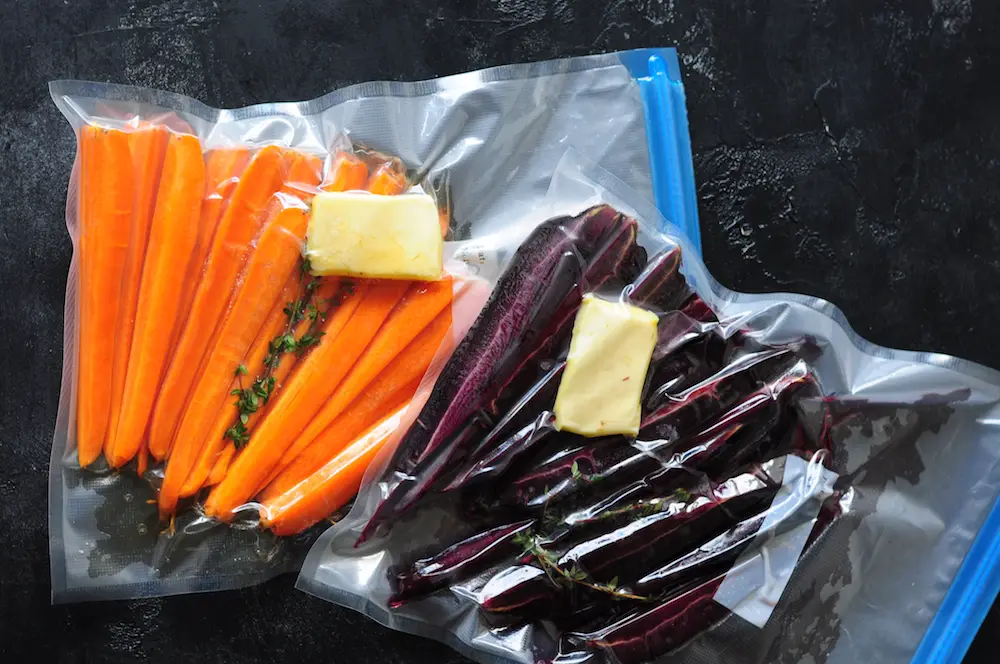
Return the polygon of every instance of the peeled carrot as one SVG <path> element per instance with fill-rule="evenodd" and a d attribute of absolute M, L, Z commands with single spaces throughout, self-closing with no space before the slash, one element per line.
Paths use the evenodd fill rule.
<path fill-rule="evenodd" d="M 133 332 L 143 266 L 163 160 L 169 135 L 168 130 L 161 126 L 149 126 L 127 134 L 134 173 L 134 193 L 128 250 L 122 282 L 118 317 L 114 333 L 114 354 L 111 377 L 111 402 L 108 434 L 105 441 L 106 456 L 114 449 L 115 433 L 122 405 L 122 399 Z"/>
<path fill-rule="evenodd" d="M 215 486 L 224 478 L 237 452 L 236 448 L 233 444 L 229 444 L 223 450 L 212 469 L 208 479 L 205 483 L 205 486 Z"/>
<path fill-rule="evenodd" d="M 317 523 L 345 505 L 358 492 L 366 469 L 400 424 L 406 406 L 377 423 L 319 470 L 288 491 L 265 502 L 261 510 L 262 525 L 281 537 L 300 532 Z"/>
<path fill-rule="evenodd" d="M 342 302 L 328 319 L 326 327 L 332 330 L 296 370 L 222 483 L 214 489 L 205 506 L 206 512 L 211 516 L 228 519 L 234 509 L 251 497 L 288 448 L 331 394 L 366 347 L 406 290 L 407 282 L 385 281 L 360 282 L 355 294 Z M 350 332 L 338 334 L 349 321 Z"/>
<path fill-rule="evenodd" d="M 200 142 L 195 136 L 184 134 L 170 134 L 158 189 L 143 269 L 134 329 L 122 402 L 123 406 L 117 425 L 114 449 L 108 459 L 112 466 L 119 467 L 132 458 L 138 450 L 147 429 L 156 391 L 165 370 L 173 324 L 180 314 L 181 283 L 176 276 L 187 269 L 197 240 L 197 227 L 193 222 L 200 210 L 205 175 Z"/>
<path fill-rule="evenodd" d="M 222 215 L 204 266 L 203 276 L 198 284 L 190 311 L 156 402 L 150 429 L 150 452 L 158 459 L 163 459 L 168 453 L 203 360 L 214 345 L 213 340 L 227 317 L 227 307 L 239 273 L 250 251 L 250 245 L 265 219 L 267 206 L 272 196 L 281 186 L 286 165 L 280 147 L 270 146 L 258 152 L 244 171 L 229 203 Z"/>
<path fill-rule="evenodd" d="M 173 513 L 183 485 L 194 467 L 204 446 L 212 447 L 212 457 L 220 453 L 225 444 L 225 439 L 208 440 L 209 431 L 220 409 L 230 396 L 228 390 L 235 368 L 241 364 L 267 317 L 270 309 L 299 260 L 308 222 L 308 214 L 304 207 L 283 207 L 265 227 L 246 269 L 243 283 L 218 336 L 218 340 L 193 391 L 177 432 L 159 495 L 160 516 L 166 516 Z M 208 464 L 204 474 L 206 478 L 213 464 Z"/>
<path fill-rule="evenodd" d="M 263 490 L 258 492 L 260 500 L 266 502 L 286 492 L 313 473 L 338 454 L 353 440 L 370 426 L 412 399 L 419 385 L 419 378 L 409 384 L 395 387 L 394 391 L 376 398 L 361 398 L 339 417 L 324 431 L 308 445 L 301 452 L 291 463 L 274 474 Z"/>
<path fill-rule="evenodd" d="M 115 328 L 119 312 L 121 282 L 126 268 L 133 207 L 133 173 L 127 133 L 120 131 L 86 125 L 80 133 L 80 176 L 79 208 L 80 287 L 77 418 L 77 448 L 80 467 L 91 465 L 101 453 L 108 432 L 112 397 L 112 381 L 115 350 Z"/>
<path fill-rule="evenodd" d="M 137 454 L 137 473 L 140 477 L 143 476 L 148 468 L 149 456 L 148 445 L 144 439 Z"/>
<path fill-rule="evenodd" d="M 310 422 L 304 432 L 283 457 L 279 465 L 283 467 L 289 464 L 301 450 L 301 446 L 310 442 L 329 426 L 382 371 L 453 301 L 454 281 L 449 277 L 436 282 L 418 282 L 413 284 L 390 315 L 343 382 Z"/>
<path fill-rule="evenodd" d="M 339 192 L 365 189 L 368 178 L 368 169 L 366 164 L 357 156 L 349 152 L 339 152 L 334 158 L 329 173 L 320 188 L 325 191 Z"/>
<path fill-rule="evenodd" d="M 315 470 L 330 458 L 359 431 L 373 422 L 385 408 L 391 407 L 397 402 L 411 398 L 416 386 L 427 371 L 451 328 L 452 317 L 450 308 L 445 308 L 404 349 L 352 402 L 340 415 L 322 427 L 309 426 L 287 451 L 264 493 L 265 499 L 282 493 Z"/>
<path fill-rule="evenodd" d="M 264 360 L 273 339 L 283 330 L 287 323 L 287 316 L 284 311 L 287 301 L 297 299 L 300 286 L 300 275 L 293 274 L 288 277 L 282 291 L 261 328 L 243 363 L 246 367 L 248 380 L 252 380 L 264 371 Z M 238 412 L 230 403 L 224 403 L 219 412 L 202 449 L 195 467 L 189 475 L 180 492 L 180 498 L 191 496 L 201 488 L 206 476 L 213 472 L 224 449 L 217 450 L 209 442 L 221 439 L 224 446 L 234 447 L 232 442 L 226 440 L 225 433 L 235 422 Z M 242 377 L 236 376 L 232 380 L 226 393 L 231 395 L 233 390 L 242 388 L 244 381 Z M 250 422 L 246 424 L 249 431 Z"/>
<path fill-rule="evenodd" d="M 289 165 L 289 171 L 282 192 L 294 195 L 304 202 L 309 202 L 316 191 L 321 179 L 323 167 L 323 162 L 318 156 L 294 150 L 288 150 L 286 155 Z"/>
<path fill-rule="evenodd" d="M 390 161 L 378 167 L 367 182 L 366 189 L 373 194 L 384 195 L 398 195 L 404 192 L 408 189 L 408 185 L 405 174 L 397 166 L 394 162 Z"/>
<path fill-rule="evenodd" d="M 202 274 L 202 268 L 211 248 L 214 235 L 225 208 L 239 183 L 239 179 L 249 160 L 249 150 L 244 147 L 214 149 L 207 155 L 205 193 L 199 221 L 197 250 L 194 261 L 194 268 L 185 275 L 185 290 L 184 303 L 190 303 Z M 183 326 L 178 327 L 177 336 L 183 331 Z"/>

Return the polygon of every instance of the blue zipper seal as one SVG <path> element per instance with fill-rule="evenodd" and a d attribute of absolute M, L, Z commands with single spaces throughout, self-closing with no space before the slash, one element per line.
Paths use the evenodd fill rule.
<path fill-rule="evenodd" d="M 655 203 L 661 214 L 684 233 L 697 252 L 701 255 L 701 239 L 685 99 L 676 50 L 672 48 L 658 49 L 640 49 L 619 53 L 620 59 L 638 83 L 643 104 Z"/>
<path fill-rule="evenodd" d="M 941 605 L 926 632 L 912 660 L 912 664 L 960 664 L 1000 591 L 1000 500 L 998 500 L 985 520 L 955 577 Z"/>

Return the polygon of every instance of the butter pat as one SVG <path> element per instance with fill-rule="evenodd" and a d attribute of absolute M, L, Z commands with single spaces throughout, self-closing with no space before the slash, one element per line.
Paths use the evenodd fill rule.
<path fill-rule="evenodd" d="M 590 437 L 616 434 L 637 435 L 641 417 L 641 395 L 647 371 L 657 339 L 657 315 L 629 304 L 604 300 L 592 295 L 586 295 L 576 316 L 566 367 L 557 394 L 554 409 L 557 428 Z"/>
<path fill-rule="evenodd" d="M 433 199 L 425 194 L 406 194 L 395 196 L 381 196 L 362 192 L 342 193 L 317 194 L 313 200 L 307 236 L 306 252 L 313 274 L 389 279 L 436 280 L 441 277 L 443 245 L 437 207 Z"/>

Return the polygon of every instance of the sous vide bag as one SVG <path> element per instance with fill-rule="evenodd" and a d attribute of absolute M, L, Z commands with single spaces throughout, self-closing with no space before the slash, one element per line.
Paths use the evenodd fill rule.
<path fill-rule="evenodd" d="M 409 432 L 371 466 L 352 513 L 321 536 L 309 553 L 296 585 L 305 591 L 361 612 L 390 627 L 442 640 L 477 661 L 556 662 L 910 662 L 916 653 L 1000 491 L 996 422 L 1000 374 L 955 357 L 880 348 L 858 337 L 835 306 L 815 298 L 790 294 L 749 295 L 727 290 L 712 279 L 684 234 L 621 180 L 572 150 L 560 163 L 550 184 L 549 203 L 571 217 L 596 208 L 639 223 L 644 267 L 626 287 L 607 280 L 592 292 L 656 312 L 659 338 L 643 394 L 643 423 L 637 438 L 585 438 L 552 430 L 552 394 L 544 391 L 547 376 L 565 360 L 566 336 L 535 358 L 530 378 L 496 376 L 514 392 L 487 398 L 453 429 L 473 428 L 445 458 L 407 445 L 425 438 Z M 655 282 L 650 299 L 648 274 L 673 261 L 678 270 Z M 497 311 L 495 294 L 463 344 Z M 442 423 L 423 412 L 416 420 L 431 432 Z M 450 363 L 461 363 L 461 345 Z"/>
<path fill-rule="evenodd" d="M 434 196 L 446 226 L 446 253 L 451 269 L 479 294 L 452 308 L 451 336 L 460 338 L 499 275 L 521 240 L 532 230 L 532 213 L 543 204 L 553 169 L 569 144 L 607 163 L 633 187 L 652 196 L 653 161 L 646 138 L 646 98 L 634 59 L 668 62 L 671 80 L 677 81 L 676 55 L 667 49 L 508 66 L 415 83 L 375 82 L 352 86 L 309 101 L 265 104 L 236 110 L 214 109 L 187 97 L 148 89 L 78 81 L 57 81 L 50 85 L 51 96 L 79 136 L 114 137 L 120 151 L 78 155 L 69 186 L 66 224 L 75 248 L 66 295 L 63 378 L 50 467 L 50 546 L 54 602 L 151 596 L 242 587 L 299 568 L 302 558 L 322 526 L 280 536 L 266 527 L 271 521 L 256 495 L 222 520 L 213 517 L 209 476 L 195 495 L 182 496 L 175 511 L 163 509 L 164 468 L 155 455 L 116 454 L 114 471 L 105 460 L 103 436 L 88 437 L 86 467 L 81 468 L 79 418 L 81 399 L 89 404 L 110 378 L 93 369 L 81 380 L 79 348 L 94 344 L 81 339 L 81 307 L 89 294 L 112 292 L 121 276 L 115 273 L 100 289 L 88 289 L 80 271 L 88 240 L 81 231 L 80 205 L 109 212 L 91 235 L 105 258 L 133 246 L 106 232 L 110 228 L 134 237 L 127 207 L 140 199 L 123 180 L 127 162 L 147 153 L 124 144 L 142 132 L 187 145 L 189 165 L 201 150 L 207 172 L 211 154 L 242 153 L 239 173 L 262 154 L 304 163 L 306 176 L 291 176 L 292 162 L 285 163 L 275 197 L 281 209 L 307 210 L 312 196 L 329 185 L 345 153 L 365 162 L 371 171 L 366 188 L 382 173 L 384 186 L 413 185 Z M 219 202 L 222 217 L 246 176 L 225 173 L 202 191 L 200 173 L 190 179 L 189 213 L 175 215 L 160 225 L 171 233 L 191 233 L 191 247 L 209 247 L 217 238 L 200 223 L 202 205 Z M 225 443 L 239 459 L 238 443 L 253 445 L 253 412 L 246 412 L 246 404 L 262 398 L 268 387 L 235 366 L 232 373 L 234 395 L 226 395 L 225 406 L 235 408 Z M 260 236 L 249 233 L 238 242 L 220 241 L 237 254 L 232 294 L 237 296 Z M 158 273 L 160 284 L 203 280 L 207 264 L 189 257 Z M 146 375 L 136 392 L 160 399 L 170 362 Z M 307 330 L 290 343 L 307 358 L 331 339 Z M 105 198 L 81 196 L 81 173 L 95 164 L 108 166 L 87 187 Z M 267 225 L 275 211 L 247 207 L 244 222 Z M 185 329 L 198 309 L 178 304 L 175 317 Z M 148 425 L 144 434 L 129 437 L 144 450 L 150 444 Z M 215 437 L 193 443 L 200 463 L 205 444 L 219 442 Z M 312 315 L 313 300 L 303 300 L 299 318 Z M 101 404 L 87 407 L 87 413 L 105 412 Z M 133 265 L 141 285 L 144 265 Z M 121 403 L 123 412 L 146 414 Z M 349 285 L 335 297 L 350 298 Z M 138 353 L 138 359 L 156 358 L 154 353 Z M 282 384 L 275 384 L 274 399 L 280 398 Z M 178 340 L 170 339 L 169 361 Z"/>

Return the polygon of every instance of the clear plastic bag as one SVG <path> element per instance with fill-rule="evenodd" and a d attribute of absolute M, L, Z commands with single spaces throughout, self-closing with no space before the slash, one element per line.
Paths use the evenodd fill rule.
<path fill-rule="evenodd" d="M 355 477 L 392 429 L 408 416 L 407 404 L 428 394 L 414 381 L 387 395 L 351 426 L 327 403 L 333 396 L 298 378 L 339 337 L 329 328 L 355 304 L 378 320 L 369 303 L 377 291 L 387 317 L 415 292 L 376 282 L 347 283 L 309 277 L 299 255 L 310 198 L 321 190 L 360 189 L 396 195 L 413 186 L 436 197 L 444 224 L 447 264 L 454 277 L 447 331 L 414 373 L 429 386 L 441 362 L 472 321 L 513 251 L 530 230 L 556 164 L 568 144 L 608 162 L 633 186 L 651 195 L 652 183 L 643 96 L 624 58 L 614 54 L 485 70 L 421 83 L 373 83 L 355 86 L 306 102 L 268 104 L 237 110 L 215 110 L 188 98 L 146 89 L 75 81 L 53 82 L 51 96 L 77 132 L 82 146 L 69 187 L 66 221 L 75 249 L 67 288 L 63 379 L 50 474 L 50 544 L 54 601 L 134 597 L 241 587 L 296 568 L 318 531 L 307 527 L 344 504 L 346 491 L 329 483 L 349 471 Z M 299 385 L 326 428 L 296 414 L 277 417 L 297 393 L 288 385 Z M 327 357 L 347 383 L 358 370 L 342 357 L 365 358 L 363 346 Z M 289 493 L 305 477 L 323 494 Z M 372 386 L 356 381 L 357 401 L 373 401 Z M 274 452 L 260 453 L 254 438 L 281 441 Z M 668 58 L 676 75 L 676 58 L 671 51 L 643 51 L 644 57 Z M 364 332 L 352 317 L 345 336 Z M 316 434 L 304 450 L 298 440 Z"/>
<path fill-rule="evenodd" d="M 297 587 L 399 629 L 443 640 L 477 661 L 560 662 L 910 662 L 1000 491 L 1000 452 L 995 445 L 1000 379 L 996 372 L 955 358 L 878 348 L 858 337 L 831 304 L 798 295 L 745 295 L 726 290 L 713 281 L 686 240 L 623 182 L 572 151 L 561 163 L 550 190 L 552 206 L 571 215 L 618 215 L 613 234 L 640 220 L 641 261 L 616 261 L 612 278 L 596 278 L 611 243 L 586 241 L 587 225 L 559 220 L 575 248 L 575 260 L 555 268 L 567 285 L 554 299 L 564 306 L 535 310 L 514 331 L 516 360 L 462 372 L 463 346 L 476 347 L 492 315 L 507 313 L 497 290 L 441 375 L 439 390 L 449 376 L 488 376 L 488 387 L 462 411 L 427 409 L 370 468 L 352 512 L 318 539 L 302 568 Z M 585 438 L 553 429 L 552 403 L 570 332 L 557 321 L 590 290 L 658 313 L 658 341 L 643 394 L 642 426 L 638 437 Z M 510 272 L 539 262 L 524 254 L 511 260 Z"/>

